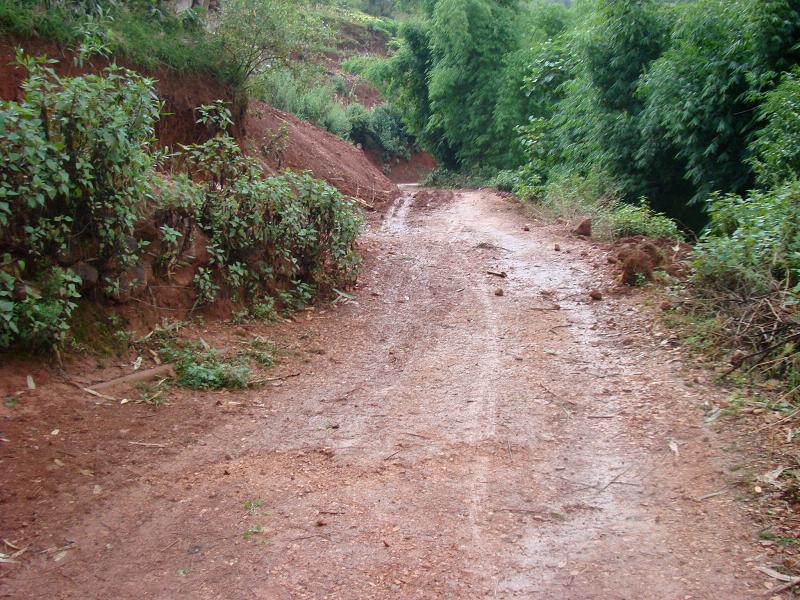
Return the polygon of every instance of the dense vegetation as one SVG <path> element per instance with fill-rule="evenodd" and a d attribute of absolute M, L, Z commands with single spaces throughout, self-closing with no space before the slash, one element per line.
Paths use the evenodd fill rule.
<path fill-rule="evenodd" d="M 158 276 L 170 281 L 177 271 L 189 268 L 197 306 L 213 302 L 222 294 L 250 307 L 254 313 L 271 313 L 276 299 L 283 308 L 299 308 L 309 301 L 318 287 L 348 283 L 359 261 L 353 246 L 361 222 L 351 202 L 326 183 L 294 172 L 266 177 L 255 158 L 244 157 L 235 140 L 226 133 L 231 114 L 221 102 L 199 108 L 200 121 L 213 133 L 208 142 L 182 147 L 170 157 L 154 148 L 153 130 L 161 109 L 150 80 L 113 65 L 97 75 L 58 77 L 46 59 L 31 59 L 19 54 L 19 63 L 29 72 L 21 102 L 0 102 L 0 348 L 15 346 L 38 350 L 63 344 L 78 297 L 124 301 Z"/>

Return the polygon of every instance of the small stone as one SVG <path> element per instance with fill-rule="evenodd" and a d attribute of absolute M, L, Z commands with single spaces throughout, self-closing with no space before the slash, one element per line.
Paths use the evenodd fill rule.
<path fill-rule="evenodd" d="M 665 301 L 661 302 L 660 307 L 662 311 L 667 311 L 673 308 L 672 303 L 668 301 Z"/>
<path fill-rule="evenodd" d="M 561 249 L 560 245 L 559 244 L 555 244 L 554 247 L 554 251 L 560 251 Z"/>
<path fill-rule="evenodd" d="M 575 234 L 586 237 L 590 237 L 592 230 L 592 222 L 590 218 L 585 218 L 579 224 L 574 231 Z"/>
<path fill-rule="evenodd" d="M 524 225 L 522 229 L 527 232 L 530 231 L 530 226 L 528 225 Z"/>
<path fill-rule="evenodd" d="M 497 288 L 495 291 L 495 295 L 498 296 L 504 296 L 504 290 L 501 288 Z"/>
<path fill-rule="evenodd" d="M 597 290 L 591 290 L 589 294 L 590 298 L 595 301 L 601 301 L 603 297 L 601 292 Z"/>

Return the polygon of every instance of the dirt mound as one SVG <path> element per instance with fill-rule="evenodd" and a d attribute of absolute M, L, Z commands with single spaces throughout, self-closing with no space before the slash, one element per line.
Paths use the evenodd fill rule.
<path fill-rule="evenodd" d="M 162 146 L 203 142 L 208 138 L 208 131 L 196 123 L 195 107 L 210 103 L 218 99 L 231 100 L 229 91 L 220 83 L 210 78 L 195 74 L 181 74 L 167 68 L 145 73 L 156 80 L 156 92 L 164 104 L 163 114 L 156 126 L 156 136 Z M 59 76 L 74 76 L 89 73 L 96 73 L 110 64 L 107 59 L 97 57 L 85 62 L 81 68 L 73 63 L 74 53 L 53 43 L 39 40 L 21 40 L 7 39 L 0 42 L 0 97 L 4 100 L 20 100 L 22 93 L 20 85 L 26 76 L 25 70 L 10 63 L 14 61 L 16 47 L 22 47 L 28 55 L 39 56 L 45 55 L 60 62 L 53 67 Z M 143 73 L 144 70 L 121 57 L 115 57 L 118 65 Z M 232 106 L 234 122 L 238 122 L 243 111 L 242 107 Z"/>
<path fill-rule="evenodd" d="M 385 162 L 382 152 L 370 149 L 365 151 L 370 162 L 383 172 L 393 182 L 398 184 L 407 183 L 417 183 L 422 181 L 437 165 L 436 161 L 433 156 L 426 152 L 421 152 L 413 154 L 408 160 L 403 160 L 399 158 L 394 158 L 388 163 Z"/>
<path fill-rule="evenodd" d="M 619 278 L 620 282 L 626 285 L 636 285 L 641 277 L 648 281 L 652 280 L 654 270 L 662 270 L 671 275 L 680 275 L 685 269 L 685 262 L 688 255 L 691 251 L 691 245 L 666 238 L 652 239 L 641 236 L 632 236 L 621 239 L 614 243 L 608 256 L 609 262 L 618 264 L 620 268 Z"/>
<path fill-rule="evenodd" d="M 326 180 L 345 194 L 356 197 L 373 206 L 392 200 L 400 194 L 398 188 L 368 160 L 364 152 L 321 128 L 261 102 L 251 104 L 244 118 L 241 144 L 255 155 L 259 148 L 277 134 L 285 124 L 288 139 L 284 149 L 266 154 L 260 153 L 265 166 L 271 170 L 290 168 L 297 170 L 310 170 L 315 177 Z"/>

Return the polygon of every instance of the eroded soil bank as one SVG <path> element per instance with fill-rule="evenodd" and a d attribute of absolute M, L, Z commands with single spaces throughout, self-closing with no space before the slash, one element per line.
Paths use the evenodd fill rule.
<path fill-rule="evenodd" d="M 588 291 L 612 286 L 602 251 L 546 227 L 531 226 L 515 207 L 490 192 L 433 193 L 408 187 L 381 223 L 374 225 L 364 238 L 368 259 L 354 300 L 326 314 L 301 315 L 281 332 L 305 352 L 306 360 L 286 358 L 282 385 L 233 395 L 181 393 L 155 417 L 154 434 L 125 449 L 132 454 L 117 468 L 80 477 L 90 451 L 78 438 L 59 460 L 76 474 L 26 501 L 38 507 L 35 521 L 24 527 L 6 517 L 22 515 L 23 493 L 5 503 L 2 536 L 30 549 L 18 564 L 1 566 L 0 592 L 7 598 L 155 599 L 422 598 L 652 599 L 755 598 L 764 594 L 763 579 L 753 569 L 764 561 L 753 528 L 729 483 L 724 439 L 703 424 L 702 405 L 719 393 L 682 375 L 680 353 L 660 341 L 634 295 L 591 301 Z M 44 449 L 54 426 L 70 436 L 69 422 L 30 422 L 27 435 Z M 27 455 L 2 444 L 4 478 L 12 479 Z M 32 477 L 45 486 L 52 469 Z M 125 439 L 126 432 L 108 431 L 109 440 Z"/>

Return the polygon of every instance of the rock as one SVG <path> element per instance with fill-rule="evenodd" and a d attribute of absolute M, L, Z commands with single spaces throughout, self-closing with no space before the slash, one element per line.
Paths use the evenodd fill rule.
<path fill-rule="evenodd" d="M 81 261 L 71 267 L 72 272 L 82 279 L 81 289 L 85 291 L 94 287 L 97 283 L 99 279 L 99 273 L 97 269 L 85 262 Z"/>
<path fill-rule="evenodd" d="M 585 218 L 579 224 L 574 231 L 575 234 L 581 236 L 590 237 L 592 230 L 592 222 L 590 218 Z"/>
<path fill-rule="evenodd" d="M 504 290 L 501 288 L 497 288 L 495 291 L 495 295 L 498 296 L 504 296 Z"/>
<path fill-rule="evenodd" d="M 652 257 L 647 253 L 635 247 L 620 252 L 619 258 L 622 262 L 622 271 L 620 277 L 621 282 L 626 285 L 633 286 L 637 285 L 641 276 L 648 281 L 652 280 L 654 266 Z"/>
<path fill-rule="evenodd" d="M 589 294 L 590 298 L 594 301 L 598 301 L 602 300 L 603 297 L 601 292 L 595 289 L 591 290 Z"/>

